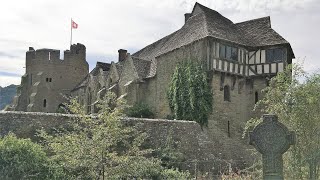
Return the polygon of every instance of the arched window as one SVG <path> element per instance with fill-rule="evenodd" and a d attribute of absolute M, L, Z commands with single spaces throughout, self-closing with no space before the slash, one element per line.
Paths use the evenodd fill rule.
<path fill-rule="evenodd" d="M 232 101 L 230 99 L 230 88 L 227 84 L 225 87 L 224 85 L 224 101 L 230 101 L 228 102 Z"/>
<path fill-rule="evenodd" d="M 256 90 L 255 95 L 255 102 L 256 104 L 259 100 L 258 96 L 258 92 Z"/>
<path fill-rule="evenodd" d="M 45 98 L 43 101 L 43 107 L 46 107 L 47 105 L 47 100 Z"/>

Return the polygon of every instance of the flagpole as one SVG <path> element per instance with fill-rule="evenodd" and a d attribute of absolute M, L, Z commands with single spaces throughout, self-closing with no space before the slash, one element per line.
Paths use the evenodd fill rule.
<path fill-rule="evenodd" d="M 72 17 L 71 20 L 71 25 L 70 23 L 71 30 L 71 34 L 70 43 L 70 47 L 72 44 Z"/>

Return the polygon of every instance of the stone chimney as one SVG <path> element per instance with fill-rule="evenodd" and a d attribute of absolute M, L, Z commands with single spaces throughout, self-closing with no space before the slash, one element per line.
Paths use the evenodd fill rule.
<path fill-rule="evenodd" d="M 190 17 L 191 17 L 191 13 L 186 13 L 184 14 L 185 18 L 185 24 Z"/>
<path fill-rule="evenodd" d="M 126 59 L 127 55 L 127 50 L 123 49 L 119 49 L 118 51 L 119 55 L 119 62 L 124 61 Z"/>

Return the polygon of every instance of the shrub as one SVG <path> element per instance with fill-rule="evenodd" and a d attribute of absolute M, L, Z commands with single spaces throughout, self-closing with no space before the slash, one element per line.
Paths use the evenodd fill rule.
<path fill-rule="evenodd" d="M 72 131 L 65 129 L 61 129 L 57 134 L 51 135 L 41 130 L 40 135 L 45 141 L 52 154 L 51 158 L 63 167 L 66 173 L 76 179 L 160 179 L 165 168 L 161 166 L 161 160 L 157 158 L 152 157 L 152 149 L 143 148 L 143 144 L 147 138 L 147 134 L 139 131 L 134 127 L 125 126 L 121 121 L 126 106 L 125 102 L 118 98 L 112 93 L 108 93 L 104 99 L 99 101 L 99 111 L 96 118 L 86 115 L 81 106 L 77 103 L 75 99 L 71 100 L 71 105 L 68 106 L 71 112 L 78 114 L 78 118 L 70 123 Z M 167 176 L 173 176 L 175 170 L 172 170 Z M 181 177 L 184 173 L 175 172 Z"/>
<path fill-rule="evenodd" d="M 177 180 L 179 179 L 184 180 L 191 179 L 190 177 L 190 173 L 188 171 L 184 172 L 177 171 L 179 170 L 177 169 L 164 169 L 161 173 L 161 179 L 177 179 Z"/>
<path fill-rule="evenodd" d="M 147 104 L 143 103 L 137 103 L 135 104 L 131 107 L 128 108 L 126 112 L 126 115 L 130 117 L 143 118 L 154 118 L 154 114 L 150 109 Z"/>
<path fill-rule="evenodd" d="M 45 152 L 40 145 L 34 143 L 29 139 L 18 139 L 14 134 L 10 133 L 10 134 L 0 139 L 0 179 L 59 179 L 63 177 L 59 175 L 57 166 L 50 162 Z"/>

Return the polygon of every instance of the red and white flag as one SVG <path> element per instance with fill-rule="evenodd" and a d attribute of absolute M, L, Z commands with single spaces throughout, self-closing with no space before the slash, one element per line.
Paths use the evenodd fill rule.
<path fill-rule="evenodd" d="M 72 20 L 71 25 L 72 29 L 77 29 L 78 28 L 78 24 L 76 23 Z"/>

